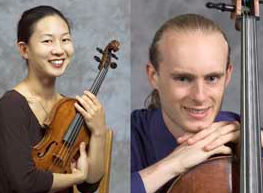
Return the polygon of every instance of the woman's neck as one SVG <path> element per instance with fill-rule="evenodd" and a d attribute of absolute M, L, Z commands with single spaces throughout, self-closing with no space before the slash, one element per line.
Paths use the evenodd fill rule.
<path fill-rule="evenodd" d="M 33 97 L 38 97 L 43 100 L 49 101 L 50 100 L 54 100 L 55 97 L 56 99 L 57 94 L 55 90 L 55 78 L 40 77 L 36 77 L 28 75 L 24 80 L 23 82 L 24 82 L 29 92 L 29 94 L 35 96 Z"/>

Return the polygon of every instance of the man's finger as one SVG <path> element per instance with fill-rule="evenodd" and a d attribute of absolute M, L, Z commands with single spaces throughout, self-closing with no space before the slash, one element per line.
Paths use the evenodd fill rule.
<path fill-rule="evenodd" d="M 196 134 L 192 137 L 187 140 L 188 145 L 191 145 L 203 139 L 212 133 L 217 129 L 221 127 L 225 127 L 223 126 L 227 125 L 231 123 L 227 121 L 222 121 L 214 123 L 209 127 L 204 129 Z"/>
<path fill-rule="evenodd" d="M 210 151 L 220 146 L 229 142 L 233 142 L 236 141 L 237 137 L 238 139 L 240 135 L 240 131 L 234 131 L 236 132 L 232 132 L 222 136 L 217 139 L 211 143 L 209 144 L 204 147 L 204 150 L 209 151 Z"/>

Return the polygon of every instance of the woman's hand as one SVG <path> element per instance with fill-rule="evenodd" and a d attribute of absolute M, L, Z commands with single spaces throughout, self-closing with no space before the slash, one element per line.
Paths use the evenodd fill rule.
<path fill-rule="evenodd" d="M 79 149 L 80 153 L 80 156 L 77 161 L 72 163 L 71 165 L 71 169 L 73 174 L 80 175 L 82 180 L 80 183 L 84 182 L 87 178 L 88 176 L 88 172 L 89 164 L 87 155 L 86 150 L 86 146 L 84 142 L 81 142 L 80 145 Z"/>
<path fill-rule="evenodd" d="M 84 91 L 84 94 L 80 97 L 81 96 L 76 96 L 76 100 L 77 99 L 79 103 L 75 103 L 75 106 L 77 110 L 81 113 L 85 120 L 86 125 L 88 126 L 91 131 L 92 134 L 97 135 L 101 135 L 105 133 L 106 132 L 105 119 L 105 113 L 103 108 L 101 104 L 95 95 L 94 95 L 89 91 Z"/>

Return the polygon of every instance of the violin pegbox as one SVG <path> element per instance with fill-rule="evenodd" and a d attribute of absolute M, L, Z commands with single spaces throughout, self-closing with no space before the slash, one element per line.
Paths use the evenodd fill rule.
<path fill-rule="evenodd" d="M 102 56 L 101 58 L 97 56 L 94 56 L 94 58 L 99 64 L 98 69 L 100 70 L 104 69 L 102 68 L 108 69 L 108 67 L 112 67 L 110 68 L 115 69 L 117 67 L 117 63 L 112 61 L 112 57 L 113 58 L 116 60 L 118 60 L 118 57 L 112 52 L 117 52 L 119 49 L 120 44 L 119 41 L 115 40 L 112 40 L 105 48 L 104 50 L 98 47 L 96 49 Z"/>

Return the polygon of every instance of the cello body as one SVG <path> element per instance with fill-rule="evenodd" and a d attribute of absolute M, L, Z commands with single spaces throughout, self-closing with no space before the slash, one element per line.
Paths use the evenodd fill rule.
<path fill-rule="evenodd" d="M 217 156 L 210 159 L 194 167 L 190 170 L 181 175 L 175 180 L 170 188 L 167 193 L 240 193 L 240 189 L 239 185 L 240 181 L 239 175 L 240 176 L 239 168 L 240 166 L 236 157 L 234 156 Z"/>

